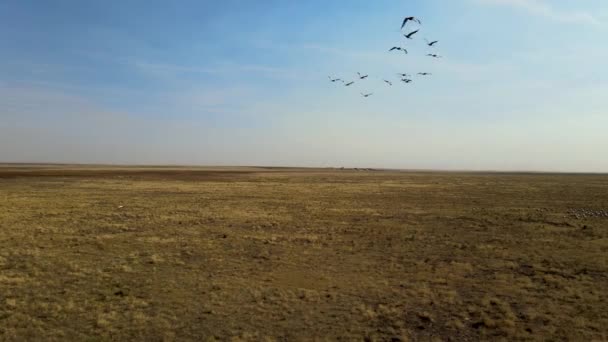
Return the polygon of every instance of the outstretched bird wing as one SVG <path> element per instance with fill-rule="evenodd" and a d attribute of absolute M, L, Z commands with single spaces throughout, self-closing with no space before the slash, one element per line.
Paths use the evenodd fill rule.
<path fill-rule="evenodd" d="M 415 34 L 418 32 L 419 32 L 419 30 L 415 30 L 415 31 L 408 33 L 410 34 L 404 35 L 407 37 L 405 38 L 410 38 Z"/>
<path fill-rule="evenodd" d="M 418 22 L 416 23 L 421 24 L 421 21 L 418 19 L 412 16 L 410 17 L 408 17 L 404 18 L 403 23 L 402 21 L 401 29 L 403 29 L 407 23 L 407 22 L 411 20 L 411 21 Z"/>

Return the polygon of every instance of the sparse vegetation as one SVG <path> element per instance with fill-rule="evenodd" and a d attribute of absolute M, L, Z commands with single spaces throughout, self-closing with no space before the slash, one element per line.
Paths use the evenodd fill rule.
<path fill-rule="evenodd" d="M 558 340 L 596 341 L 608 340 L 608 217 L 608 175 L 417 173 L 339 170 L 245 169 L 222 170 L 169 168 L 29 168 L 12 166 L 0 168 L 0 340 L 296 340 L 309 338 L 387 340 Z"/>

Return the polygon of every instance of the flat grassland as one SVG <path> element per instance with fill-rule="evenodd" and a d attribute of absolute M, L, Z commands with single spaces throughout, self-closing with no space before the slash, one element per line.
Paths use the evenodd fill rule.
<path fill-rule="evenodd" d="M 385 340 L 400 341 L 551 340 L 608 341 L 608 175 L 452 173 L 261 168 L 132 168 L 12 166 L 0 167 L 0 340 L 284 340 Z"/>

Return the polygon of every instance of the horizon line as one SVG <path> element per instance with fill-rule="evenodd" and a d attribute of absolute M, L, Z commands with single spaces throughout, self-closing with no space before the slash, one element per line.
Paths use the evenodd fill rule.
<path fill-rule="evenodd" d="M 113 163 L 81 163 L 77 162 L 73 163 L 43 162 L 6 162 L 0 161 L 0 168 L 5 167 L 18 166 L 35 168 L 36 167 L 52 166 L 57 167 L 67 166 L 78 167 L 99 167 L 130 168 L 134 167 L 149 168 L 248 168 L 271 169 L 296 169 L 329 170 L 374 171 L 398 172 L 454 173 L 480 173 L 513 174 L 544 174 L 599 175 L 608 175 L 608 171 L 559 171 L 537 170 L 528 170 L 524 169 L 516 170 L 485 169 L 431 168 L 397 168 L 375 167 L 317 166 L 272 165 L 236 165 L 218 164 L 214 165 L 196 164 L 166 164 L 138 163 L 133 164 Z"/>

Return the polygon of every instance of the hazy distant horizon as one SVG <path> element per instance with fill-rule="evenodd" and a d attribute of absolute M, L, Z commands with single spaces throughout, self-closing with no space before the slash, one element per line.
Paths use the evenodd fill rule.
<path fill-rule="evenodd" d="M 53 167 L 62 168 L 85 168 L 89 167 L 98 168 L 143 168 L 141 169 L 151 168 L 176 169 L 187 168 L 206 170 L 255 169 L 275 168 L 278 169 L 292 169 L 296 170 L 300 169 L 321 170 L 338 170 L 343 169 L 348 170 L 371 171 L 406 172 L 428 172 L 432 173 L 436 172 L 440 173 L 444 172 L 467 173 L 502 173 L 525 174 L 578 174 L 601 175 L 607 175 L 608 172 L 570 171 L 548 170 L 520 170 L 516 169 L 508 170 L 486 169 L 436 169 L 414 168 L 393 168 L 362 166 L 311 166 L 289 165 L 227 165 L 179 164 L 116 164 L 108 163 L 104 164 L 98 163 L 55 163 L 49 162 L 45 163 L 37 162 L 6 162 L 0 161 L 0 168 L 18 167 L 37 168 Z"/>
<path fill-rule="evenodd" d="M 540 0 L 376 1 L 275 1 L 249 3 L 236 0 L 165 2 L 106 2 L 7 0 L 0 7 L 0 162 L 144 165 L 257 165 L 297 167 L 364 167 L 388 169 L 608 173 L 608 96 L 608 46 L 601 43 L 608 33 L 608 5 L 593 1 Z M 416 40 L 404 42 L 398 29 L 405 14 L 422 18 L 422 28 Z M 397 71 L 411 73 L 426 71 L 434 74 L 428 78 L 416 78 L 412 84 L 387 86 L 381 79 L 395 80 Z M 353 89 L 330 83 L 326 76 L 354 79 L 358 71 L 371 75 L 367 82 L 357 82 Z M 388 53 L 388 47 L 405 44 L 411 50 L 409 55 Z M 440 41 L 432 50 L 424 45 L 424 38 Z M 426 51 L 443 55 L 439 61 L 423 56 Z M 359 92 L 375 92 L 373 97 L 362 99 Z"/>

